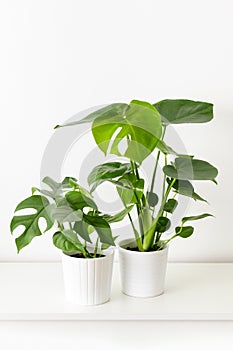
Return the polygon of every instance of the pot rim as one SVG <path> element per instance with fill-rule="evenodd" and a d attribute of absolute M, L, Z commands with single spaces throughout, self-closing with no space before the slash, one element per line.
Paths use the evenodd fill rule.
<path fill-rule="evenodd" d="M 76 261 L 80 260 L 78 261 L 85 261 L 89 260 L 94 261 L 99 260 L 97 261 L 105 259 L 114 254 L 114 250 L 111 246 L 110 248 L 106 249 L 104 253 L 104 256 L 100 257 L 92 258 L 87 258 L 81 257 L 83 258 L 77 258 L 62 251 L 62 257 L 66 258 L 70 259 L 68 258 L 75 259 Z"/>
<path fill-rule="evenodd" d="M 169 245 L 165 245 L 167 246 L 161 250 L 153 251 L 146 251 L 142 252 L 138 251 L 132 251 L 125 248 L 120 245 L 124 243 L 124 242 L 129 244 L 135 242 L 135 240 L 133 239 L 124 239 L 118 243 L 118 249 L 122 251 L 123 252 L 127 252 L 127 254 L 133 254 L 146 255 L 163 254 L 168 251 Z"/>

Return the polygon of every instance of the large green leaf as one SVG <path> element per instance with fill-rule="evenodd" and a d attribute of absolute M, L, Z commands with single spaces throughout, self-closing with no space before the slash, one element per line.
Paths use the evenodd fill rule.
<path fill-rule="evenodd" d="M 94 191 L 97 187 L 98 186 L 105 181 L 119 177 L 126 173 L 130 171 L 131 167 L 129 163 L 112 162 L 108 162 L 108 163 L 101 164 L 93 168 L 91 172 L 88 177 L 88 182 L 89 186 L 94 184 L 91 191 Z"/>
<path fill-rule="evenodd" d="M 97 117 L 111 118 L 117 115 L 122 115 L 126 109 L 127 109 L 128 105 L 124 103 L 114 103 L 100 109 L 92 113 L 91 113 L 81 120 L 68 123 L 61 125 L 59 125 L 55 126 L 55 129 L 62 127 L 79 125 L 80 124 L 90 123 L 94 121 Z"/>
<path fill-rule="evenodd" d="M 108 153 L 125 156 L 135 161 L 140 163 L 152 152 L 161 136 L 162 128 L 161 118 L 157 110 L 150 104 L 146 102 L 133 100 L 129 105 L 121 103 L 112 104 L 96 111 L 90 114 L 83 119 L 82 120 L 56 126 L 56 128 L 65 126 L 69 126 L 92 122 L 92 132 L 95 140 L 100 149 L 106 154 Z M 127 139 L 127 146 L 125 151 L 121 153 L 119 149 L 119 144 L 121 141 Z"/>
<path fill-rule="evenodd" d="M 22 234 L 15 240 L 18 251 L 19 252 L 22 248 L 26 246 L 31 242 L 34 237 L 42 235 L 42 232 L 39 225 L 39 219 L 43 217 L 46 221 L 46 229 L 43 231 L 45 232 L 50 229 L 53 225 L 53 221 L 50 214 L 53 207 L 48 200 L 48 199 L 43 196 L 38 195 L 34 195 L 24 200 L 16 207 L 15 212 L 24 209 L 35 209 L 37 213 L 25 215 L 15 215 L 11 221 L 10 228 L 12 233 L 19 226 L 24 226 L 24 230 Z"/>
<path fill-rule="evenodd" d="M 183 195 L 195 199 L 193 200 L 198 200 L 202 201 L 207 202 L 206 200 L 196 193 L 195 194 L 194 188 L 191 183 L 187 180 L 176 180 L 172 186 L 176 193 L 178 193 L 181 195 Z M 170 185 L 172 181 L 172 180 L 167 178 L 167 181 Z"/>
<path fill-rule="evenodd" d="M 65 230 L 56 232 L 53 236 L 53 242 L 55 246 L 65 252 L 71 252 L 78 251 L 84 254 L 85 254 L 85 249 L 82 244 L 78 239 L 77 235 L 73 230 L 69 229 L 70 230 Z"/>
<path fill-rule="evenodd" d="M 105 154 L 110 153 L 127 157 L 139 163 L 141 163 L 155 148 L 160 138 L 162 130 L 161 118 L 156 109 L 151 105 L 145 102 L 133 100 L 130 104 L 127 109 L 120 113 L 110 117 L 104 114 L 95 119 L 92 125 L 92 132 L 96 142 L 99 147 Z M 119 145 L 122 140 L 127 141 L 126 151 L 120 153 Z"/>
<path fill-rule="evenodd" d="M 115 246 L 113 235 L 112 237 L 112 232 L 109 224 L 103 217 L 90 215 L 85 215 L 84 213 L 84 218 L 85 222 L 94 227 L 99 237 L 101 242 L 104 243 Z"/>
<path fill-rule="evenodd" d="M 161 116 L 164 123 L 167 124 L 193 123 L 204 123 L 210 121 L 213 117 L 213 104 L 204 102 L 181 99 L 175 100 L 170 99 L 166 99 L 154 104 L 155 108 L 157 109 Z"/>
<path fill-rule="evenodd" d="M 218 173 L 218 170 L 213 166 L 209 163 L 205 161 L 195 159 L 181 158 L 176 158 L 175 161 L 176 162 L 172 165 L 167 165 L 163 167 L 163 171 L 167 176 L 181 180 L 210 180 L 214 181 Z"/>

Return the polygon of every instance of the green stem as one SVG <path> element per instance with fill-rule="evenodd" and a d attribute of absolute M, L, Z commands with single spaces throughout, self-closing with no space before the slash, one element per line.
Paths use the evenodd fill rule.
<path fill-rule="evenodd" d="M 162 195 L 162 204 L 164 201 L 165 195 L 166 179 L 166 175 L 164 172 L 163 180 Z M 165 155 L 165 167 L 167 164 L 167 155 Z M 165 202 L 163 205 L 163 208 L 165 204 L 167 200 L 167 199 L 166 197 Z M 161 214 L 162 216 L 163 214 L 163 210 Z M 169 191 L 170 193 L 170 190 Z"/>
<path fill-rule="evenodd" d="M 153 192 L 155 179 L 156 175 L 157 169 L 158 164 L 161 151 L 159 150 L 157 154 L 156 161 L 152 177 L 151 183 L 150 192 Z"/>
<path fill-rule="evenodd" d="M 83 249 L 82 253 L 85 258 L 91 258 L 91 256 L 86 247 L 86 241 L 84 241 L 84 247 L 83 245 L 84 251 Z M 69 227 L 72 231 L 73 229 L 71 222 L 70 224 L 69 222 Z M 60 225 L 62 228 L 63 230 L 64 228 L 64 227 L 61 223 Z"/>
<path fill-rule="evenodd" d="M 133 223 L 132 217 L 131 216 L 129 212 L 128 215 L 130 222 L 132 226 L 135 237 L 135 238 L 139 251 L 143 251 L 143 247 L 140 235 L 138 233 Z"/>
<path fill-rule="evenodd" d="M 137 201 L 136 205 L 138 218 L 140 234 L 141 235 L 141 239 L 140 242 L 143 239 L 144 235 L 143 224 L 141 218 L 142 207 L 141 202 L 138 197 L 135 189 L 133 189 L 135 197 L 136 197 L 136 201 Z M 139 176 L 135 162 L 134 162 L 130 160 L 130 162 L 131 168 L 133 173 L 137 178 L 139 181 Z"/>
<path fill-rule="evenodd" d="M 94 256 L 93 256 L 95 259 L 97 254 L 99 241 L 99 236 L 96 241 L 94 252 Z"/>
<path fill-rule="evenodd" d="M 155 243 L 159 242 L 161 237 L 161 233 L 157 232 L 156 239 L 155 238 Z"/>
<path fill-rule="evenodd" d="M 156 161 L 152 177 L 151 183 L 150 192 L 153 192 L 155 179 L 158 165 L 159 160 L 161 151 L 159 150 L 157 154 Z M 165 125 L 163 131 L 161 138 L 162 141 L 164 138 L 167 126 L 168 125 Z"/>
<path fill-rule="evenodd" d="M 136 240 L 139 244 L 138 246 L 139 250 L 140 250 L 142 242 L 143 236 L 144 238 L 143 224 L 140 216 L 142 211 L 142 207 L 141 202 L 138 197 L 135 188 L 134 190 L 134 194 L 136 198 L 137 203 L 136 204 L 137 211 L 139 224 L 139 227 L 141 238 L 139 237 L 136 238 L 136 237 L 138 234 L 134 226 L 135 225 L 132 225 L 131 217 L 128 213 L 129 219 L 130 217 L 131 224 L 133 228 L 135 236 Z M 131 170 L 138 180 L 140 179 L 136 163 L 134 161 L 130 160 Z M 128 136 L 127 134 L 127 139 L 129 145 L 130 139 L 129 134 Z"/>
<path fill-rule="evenodd" d="M 64 230 L 64 225 L 59 222 L 57 222 L 58 224 L 58 226 L 61 231 Z"/>
<path fill-rule="evenodd" d="M 153 244 L 155 235 L 155 231 L 158 220 L 161 215 L 162 215 L 164 206 L 166 202 L 173 185 L 175 183 L 176 179 L 173 179 L 166 191 L 160 207 L 160 209 L 155 219 L 153 220 L 151 228 L 148 230 L 144 237 L 143 245 L 143 249 L 144 251 L 148 251 Z"/>
<path fill-rule="evenodd" d="M 164 198 L 165 192 L 166 179 L 166 175 L 164 172 L 163 182 L 162 197 L 163 198 Z M 165 167 L 167 164 L 167 155 L 165 155 Z"/>
<path fill-rule="evenodd" d="M 163 208 L 168 198 L 170 192 L 176 180 L 175 178 L 174 178 L 168 187 L 164 196 L 161 206 L 160 211 L 162 211 L 163 213 Z"/>
<path fill-rule="evenodd" d="M 160 250 L 161 250 L 172 240 L 179 235 L 182 230 L 183 226 L 183 224 L 182 224 L 179 231 L 176 233 L 170 238 L 162 242 L 162 244 L 159 249 Z"/>
<path fill-rule="evenodd" d="M 162 195 L 162 203 L 165 195 L 166 180 L 166 175 L 164 172 L 163 180 Z M 167 164 L 167 155 L 165 155 L 165 167 Z M 154 207 L 153 211 L 153 215 L 154 215 L 155 207 Z"/>

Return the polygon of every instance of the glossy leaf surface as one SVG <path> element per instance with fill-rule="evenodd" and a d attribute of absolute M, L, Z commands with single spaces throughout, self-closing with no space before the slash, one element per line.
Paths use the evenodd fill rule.
<path fill-rule="evenodd" d="M 183 99 L 171 100 L 173 99 L 166 99 L 154 104 L 155 108 L 157 109 L 161 116 L 165 124 L 170 124 L 193 123 L 205 123 L 210 121 L 213 117 L 213 104 L 205 102 L 195 101 Z"/>
<path fill-rule="evenodd" d="M 21 226 L 25 227 L 23 233 L 15 240 L 18 252 L 24 247 L 28 245 L 36 236 L 40 236 L 44 232 L 50 229 L 53 225 L 53 221 L 51 217 L 51 211 L 54 206 L 49 203 L 48 199 L 43 196 L 38 195 L 34 195 L 29 197 L 24 200 L 16 207 L 15 212 L 24 209 L 35 209 L 36 213 L 32 214 L 22 215 L 15 215 L 12 220 L 10 226 L 12 234 L 17 227 Z M 46 222 L 46 229 L 42 232 L 40 228 L 39 221 L 40 218 L 44 218 Z"/>

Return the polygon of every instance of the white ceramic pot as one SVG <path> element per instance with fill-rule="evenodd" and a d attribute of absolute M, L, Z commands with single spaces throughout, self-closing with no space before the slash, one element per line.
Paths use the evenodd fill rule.
<path fill-rule="evenodd" d="M 154 297 L 160 295 L 164 292 L 164 288 L 166 271 L 167 263 L 168 247 L 160 251 L 146 252 L 141 252 L 129 250 L 125 249 L 128 247 L 135 247 L 135 241 L 131 239 L 127 239 L 119 242 L 119 258 L 122 288 L 122 292 L 130 296 L 139 297 Z"/>
<path fill-rule="evenodd" d="M 63 274 L 66 299 L 70 302 L 81 305 L 95 305 L 107 302 L 110 298 L 111 289 L 112 273 L 114 254 L 114 249 L 110 249 L 105 252 L 105 256 L 98 258 L 76 258 L 63 253 L 62 256 Z"/>

